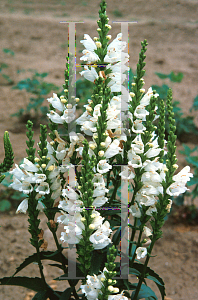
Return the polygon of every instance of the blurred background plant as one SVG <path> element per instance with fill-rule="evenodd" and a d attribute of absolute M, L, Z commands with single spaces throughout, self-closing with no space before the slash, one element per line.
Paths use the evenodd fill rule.
<path fill-rule="evenodd" d="M 49 73 L 45 72 L 46 73 L 39 73 L 35 70 L 29 69 L 28 71 L 32 72 L 33 73 L 31 77 L 32 78 L 27 78 L 19 81 L 12 89 L 25 90 L 26 90 L 26 92 L 30 94 L 29 102 L 26 108 L 22 108 L 17 112 L 11 115 L 11 116 L 15 116 L 19 118 L 20 121 L 25 122 L 30 119 L 30 120 L 34 121 L 35 124 L 38 125 L 39 119 L 42 118 L 42 122 L 46 117 L 47 111 L 48 113 L 48 108 L 47 106 L 43 106 L 43 103 L 46 98 L 45 96 L 49 94 L 53 91 L 54 93 L 59 91 L 60 87 L 56 86 L 55 84 L 44 81 L 44 78 L 48 76 Z M 16 72 L 21 73 L 19 72 L 24 72 L 24 70 L 19 70 Z"/>
<path fill-rule="evenodd" d="M 0 76 L 1 76 L 8 82 L 6 83 L 12 85 L 14 82 L 12 78 L 9 78 L 11 77 L 7 74 L 6 73 L 5 69 L 8 69 L 9 67 L 9 65 L 8 64 L 4 62 L 0 62 Z M 5 48 L 1 50 L 7 55 L 12 56 L 14 56 L 15 55 L 14 51 L 13 51 L 10 49 Z M 5 60 L 6 62 L 6 59 Z"/>
<path fill-rule="evenodd" d="M 189 116 L 183 117 L 183 113 L 181 108 L 179 106 L 180 102 L 175 100 L 173 102 L 173 111 L 175 115 L 176 125 L 176 133 L 177 137 L 180 141 L 184 141 L 184 135 L 186 138 L 189 134 L 191 135 L 198 140 L 198 129 L 194 123 L 194 118 L 193 116 Z M 178 74 L 173 73 L 175 72 L 170 72 L 170 74 L 156 73 L 155 74 L 161 79 L 163 80 L 168 78 L 169 79 L 171 83 L 181 83 L 181 82 L 183 78 L 183 73 L 179 72 Z M 169 88 L 169 86 L 165 84 L 160 85 L 162 86 L 154 85 L 152 85 L 153 90 L 157 90 L 155 91 L 160 95 L 158 99 L 163 99 L 166 103 L 167 92 Z M 191 108 L 190 107 L 190 112 L 194 109 L 198 109 L 198 96 L 193 100 L 193 104 Z M 166 117 L 166 135 L 168 131 L 167 124 L 168 124 L 167 119 L 167 114 Z"/>

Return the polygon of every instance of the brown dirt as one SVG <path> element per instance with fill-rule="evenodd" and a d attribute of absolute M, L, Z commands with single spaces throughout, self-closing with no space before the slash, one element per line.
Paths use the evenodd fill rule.
<path fill-rule="evenodd" d="M 151 0 L 146 1 L 140 0 L 125 0 L 121 1 L 115 0 L 107 0 L 107 13 L 110 19 L 110 25 L 112 20 L 138 21 L 138 23 L 129 26 L 129 39 L 130 67 L 135 70 L 141 41 L 147 39 L 149 44 L 147 49 L 145 84 L 147 90 L 151 84 L 162 84 L 161 80 L 153 73 L 160 72 L 167 74 L 171 71 L 184 73 L 183 82 L 172 85 L 175 99 L 179 100 L 185 116 L 189 114 L 189 110 L 198 91 L 195 87 L 198 73 L 198 43 L 197 39 L 198 29 L 198 0 L 184 0 Z M 47 0 L 38 1 L 0 0 L 0 27 L 1 49 L 6 48 L 12 49 L 15 53 L 14 58 L 0 51 L 0 61 L 8 64 L 9 68 L 4 71 L 13 79 L 15 84 L 20 80 L 26 78 L 30 73 L 17 73 L 17 69 L 35 69 L 39 72 L 50 72 L 46 80 L 61 86 L 64 80 L 65 57 L 67 53 L 67 25 L 58 23 L 63 20 L 84 21 L 84 24 L 76 24 L 77 40 L 77 62 L 79 62 L 79 50 L 83 49 L 80 43 L 84 33 L 88 33 L 91 37 L 97 36 L 96 28 L 97 13 L 100 1 L 80 0 L 67 1 Z M 154 255 L 158 255 L 151 262 L 152 267 L 165 280 L 167 295 L 167 299 L 178 300 L 197 299 L 198 289 L 197 281 L 198 271 L 198 226 L 190 227 L 174 225 L 169 222 L 163 228 L 164 238 L 158 241 L 154 250 Z M 0 269 L 0 276 L 10 276 L 27 255 L 32 254 L 32 247 L 28 242 L 29 238 L 27 216 L 21 215 L 14 216 L 11 211 L 10 214 L 1 214 L 0 229 L 1 248 Z M 8 129 L 15 154 L 15 163 L 19 163 L 26 155 L 25 148 L 25 125 L 19 123 L 16 118 L 11 118 L 10 114 L 17 111 L 29 102 L 28 94 L 24 91 L 13 90 L 0 75 L 0 139 L 2 140 L 4 131 Z M 6 300 L 19 299 L 27 299 L 27 290 L 22 288 L 5 286 L 0 288 L 0 299 Z M 60 274 L 45 264 L 45 272 L 48 282 Z M 36 265 L 32 265 L 20 275 L 38 276 Z M 111 32 L 113 39 L 120 30 L 120 24 L 113 24 Z M 183 156 L 178 153 L 180 169 L 186 164 Z M 50 241 L 50 234 L 46 229 L 45 234 L 49 244 L 49 248 L 53 250 L 53 245 Z M 4 151 L 1 143 L 0 152 L 0 162 L 4 156 Z M 39 130 L 35 128 L 35 139 L 38 143 L 39 135 Z M 42 215 L 42 228 L 46 228 L 44 216 Z M 122 16 L 115 16 L 114 10 L 120 11 Z M 194 112 L 196 126 L 198 124 L 198 115 Z M 188 145 L 193 146 L 197 141 L 192 139 Z M 181 142 L 177 141 L 178 149 L 182 149 Z"/>

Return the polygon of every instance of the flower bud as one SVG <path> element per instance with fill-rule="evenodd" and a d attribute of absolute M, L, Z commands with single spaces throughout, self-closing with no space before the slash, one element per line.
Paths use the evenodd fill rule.
<path fill-rule="evenodd" d="M 39 158 L 35 157 L 34 161 L 37 162 L 41 161 L 40 160 Z"/>
<path fill-rule="evenodd" d="M 108 286 L 108 290 L 111 292 L 115 291 L 114 290 L 114 287 L 112 286 Z"/>
<path fill-rule="evenodd" d="M 130 95 L 132 98 L 135 97 L 135 93 L 131 92 L 130 91 Z"/>
<path fill-rule="evenodd" d="M 66 108 L 67 106 L 67 109 L 72 109 L 72 104 L 67 104 Z"/>
<path fill-rule="evenodd" d="M 46 168 L 46 164 L 42 164 L 41 166 L 43 169 Z"/>
<path fill-rule="evenodd" d="M 145 89 L 143 88 L 139 90 L 141 91 L 139 92 L 144 93 L 145 91 Z"/>
<path fill-rule="evenodd" d="M 47 170 L 49 171 L 53 171 L 54 170 L 54 166 L 52 165 L 50 166 L 49 166 Z"/>
<path fill-rule="evenodd" d="M 92 108 L 89 106 L 87 106 L 86 109 L 89 113 L 90 112 L 92 111 Z"/>
<path fill-rule="evenodd" d="M 108 279 L 108 283 L 111 284 L 112 283 L 112 279 Z"/>
<path fill-rule="evenodd" d="M 107 35 L 106 37 L 109 41 L 110 40 L 112 36 L 111 35 Z"/>
<path fill-rule="evenodd" d="M 130 85 L 135 86 L 137 84 L 134 82 Z"/>
<path fill-rule="evenodd" d="M 98 37 L 94 37 L 93 39 L 94 41 L 98 41 Z"/>
<path fill-rule="evenodd" d="M 97 28 L 98 33 L 100 31 L 102 30 L 99 28 Z"/>
<path fill-rule="evenodd" d="M 75 98 L 76 103 L 77 103 L 81 100 L 79 98 Z"/>
<path fill-rule="evenodd" d="M 52 142 L 51 140 L 50 145 L 54 145 L 55 144 L 53 140 Z"/>
<path fill-rule="evenodd" d="M 102 46 L 101 42 L 98 41 L 94 44 L 96 44 L 97 48 L 101 48 Z"/>
<path fill-rule="evenodd" d="M 95 229 L 95 225 L 94 224 L 90 224 L 89 227 L 89 229 Z"/>
<path fill-rule="evenodd" d="M 87 218 L 83 217 L 81 218 L 81 222 L 83 222 L 87 220 L 85 219 Z"/>
<path fill-rule="evenodd" d="M 66 102 L 67 104 L 67 101 L 64 97 L 62 100 L 61 98 L 61 103 L 65 104 Z"/>
<path fill-rule="evenodd" d="M 102 142 L 100 143 L 101 147 L 105 147 L 105 142 Z"/>
<path fill-rule="evenodd" d="M 116 293 L 120 292 L 119 291 L 119 289 L 118 288 L 114 288 L 113 292 Z"/>
<path fill-rule="evenodd" d="M 102 282 L 104 282 L 106 280 L 103 276 L 100 280 Z"/>
<path fill-rule="evenodd" d="M 98 152 L 98 155 L 101 157 L 105 156 L 104 155 L 104 151 L 102 150 Z"/>

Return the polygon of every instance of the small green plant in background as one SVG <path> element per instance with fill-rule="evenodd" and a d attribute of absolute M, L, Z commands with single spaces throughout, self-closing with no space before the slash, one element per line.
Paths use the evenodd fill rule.
<path fill-rule="evenodd" d="M 8 67 L 10 66 L 6 63 L 2 62 L 0 62 L 0 74 L 10 85 L 14 83 L 14 82 L 10 77 L 10 76 L 5 73 L 4 74 L 4 69 L 10 68 Z M 15 55 L 14 51 L 13 51 L 10 49 L 5 48 L 2 50 L 5 54 L 13 56 Z"/>
<path fill-rule="evenodd" d="M 0 183 L 2 183 L 2 181 L 6 182 L 5 178 L 8 173 L 8 172 L 13 165 L 14 160 L 14 156 L 11 144 L 9 137 L 9 135 L 7 131 L 5 131 L 4 136 L 4 141 L 5 157 L 2 163 L 0 163 Z M 0 192 L 0 211 L 10 210 L 10 202 L 7 200 L 3 198 L 2 200 L 1 196 L 2 192 Z M 6 191 L 5 192 L 7 195 Z M 3 173 L 5 174 L 2 174 Z M 10 185 L 10 182 L 9 183 Z"/>
<path fill-rule="evenodd" d="M 197 128 L 194 123 L 194 117 L 192 116 L 183 117 L 183 113 L 181 108 L 179 106 L 180 102 L 178 101 L 173 101 L 173 110 L 175 118 L 176 124 L 176 134 L 179 140 L 180 138 L 181 140 L 183 133 L 187 134 L 191 133 L 197 135 L 198 135 L 198 131 Z M 168 79 L 172 82 L 175 83 L 175 82 L 179 83 L 182 81 L 183 77 L 183 73 L 180 72 L 176 75 L 173 71 L 169 73 L 171 74 L 156 73 L 158 72 L 154 73 L 161 79 Z M 154 85 L 152 85 L 152 88 L 160 95 L 159 99 L 164 99 L 164 101 L 166 101 L 166 97 L 169 86 L 165 84 L 160 85 L 162 86 Z M 195 97 L 193 106 L 190 110 L 190 113 L 193 108 L 197 107 L 198 110 L 198 96 L 197 99 Z M 168 129 L 166 125 L 166 132 L 168 132 Z M 167 119 L 167 114 L 166 117 Z"/>
<path fill-rule="evenodd" d="M 48 111 L 47 105 L 46 107 L 42 105 L 45 99 L 45 95 L 49 94 L 52 90 L 55 91 L 59 91 L 59 87 L 52 83 L 46 82 L 45 83 L 44 78 L 48 76 L 49 73 L 38 73 L 37 71 L 29 69 L 31 70 L 28 71 L 34 72 L 31 78 L 27 78 L 20 81 L 13 87 L 13 89 L 24 90 L 31 95 L 30 97 L 30 101 L 26 108 L 22 108 L 17 112 L 11 115 L 11 116 L 15 116 L 24 121 L 26 122 L 28 118 L 34 119 L 35 122 L 38 122 L 40 114 L 41 114 L 42 118 L 45 118 Z M 34 114 L 34 118 L 31 114 L 33 110 Z"/>

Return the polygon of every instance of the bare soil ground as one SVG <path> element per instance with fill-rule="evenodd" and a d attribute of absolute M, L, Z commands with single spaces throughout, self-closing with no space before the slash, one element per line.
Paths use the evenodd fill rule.
<path fill-rule="evenodd" d="M 129 24 L 129 43 L 130 67 L 135 71 L 141 41 L 147 38 L 148 44 L 146 63 L 145 88 L 147 89 L 153 84 L 162 84 L 161 80 L 156 76 L 155 72 L 167 73 L 171 71 L 184 73 L 183 82 L 172 85 L 175 100 L 179 100 L 185 116 L 189 114 L 189 110 L 198 91 L 197 85 L 198 71 L 198 0 L 159 0 L 137 0 L 129 1 L 107 0 L 107 11 L 112 27 L 111 32 L 113 39 L 120 31 L 120 24 L 112 24 L 111 21 L 137 21 L 137 24 Z M 85 32 L 92 37 L 97 36 L 97 25 L 99 1 L 86 0 L 82 1 L 76 0 L 71 1 L 45 0 L 25 1 L 13 0 L 0 0 L 0 63 L 4 62 L 10 66 L 4 71 L 16 84 L 19 80 L 29 77 L 31 73 L 17 73 L 17 70 L 26 69 L 35 69 L 40 73 L 49 71 L 49 75 L 45 80 L 61 86 L 64 81 L 65 58 L 67 54 L 68 32 L 67 25 L 58 23 L 62 21 L 84 21 L 84 24 L 76 24 L 77 48 L 77 63 L 79 63 L 80 52 L 83 48 L 80 42 Z M 164 238 L 157 242 L 154 252 L 157 256 L 151 260 L 151 266 L 165 280 L 167 295 L 167 299 L 178 300 L 197 300 L 198 288 L 198 226 L 174 225 L 168 220 L 163 229 Z M 0 215 L 0 277 L 12 275 L 16 267 L 22 262 L 24 258 L 32 253 L 32 247 L 28 242 L 29 238 L 27 216 L 16 215 L 12 212 Z M 28 95 L 25 91 L 13 90 L 0 73 L 0 139 L 2 139 L 5 130 L 9 131 L 15 155 L 15 163 L 19 163 L 26 155 L 25 148 L 25 124 L 19 124 L 18 119 L 9 116 L 28 104 L 29 100 Z M 27 290 L 23 288 L 5 286 L 0 288 L 0 300 L 28 299 Z M 61 275 L 45 264 L 46 281 L 57 284 L 51 281 L 55 276 Z M 38 276 L 36 265 L 31 266 L 20 275 Z M 45 234 L 49 244 L 49 249 L 53 249 L 50 235 L 46 228 L 44 216 L 42 215 L 42 228 L 46 229 Z M 186 165 L 185 159 L 177 150 L 180 168 Z M 4 54 L 2 48 L 7 48 L 16 52 L 14 57 Z M 198 141 L 194 139 L 186 139 L 187 144 L 193 147 Z M 0 146 L 0 162 L 4 156 L 3 144 Z M 39 135 L 39 129 L 35 129 L 35 139 L 38 143 Z M 198 117 L 194 111 L 195 122 L 198 126 Z M 181 142 L 177 141 L 178 149 L 182 149 Z M 57 288 L 64 289 L 63 284 Z M 164 83 L 171 85 L 165 79 Z"/>

